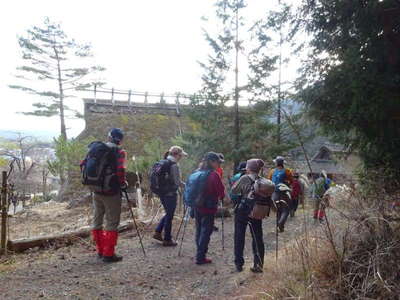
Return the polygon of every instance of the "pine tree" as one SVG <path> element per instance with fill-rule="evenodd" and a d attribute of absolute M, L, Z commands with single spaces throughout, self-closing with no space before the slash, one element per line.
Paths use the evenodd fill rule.
<path fill-rule="evenodd" d="M 244 0 L 218 0 L 215 5 L 216 9 L 216 16 L 220 22 L 222 28 L 215 38 L 206 31 L 204 32 L 205 38 L 211 48 L 212 54 L 209 55 L 206 63 L 199 63 L 204 72 L 202 77 L 203 85 L 199 95 L 193 99 L 192 104 L 197 107 L 192 116 L 201 123 L 205 133 L 207 134 L 204 141 L 208 144 L 214 145 L 217 150 L 232 154 L 229 158 L 234 160 L 236 165 L 239 161 L 240 156 L 231 149 L 240 149 L 240 127 L 239 104 L 239 93 L 241 88 L 238 83 L 239 69 L 239 56 L 242 41 L 239 40 L 239 30 L 243 23 L 243 19 L 240 15 L 240 10 L 247 6 Z M 234 102 L 234 109 L 230 112 L 225 105 L 233 98 Z M 233 88 L 228 86 L 228 81 L 233 76 L 235 84 Z"/>
<path fill-rule="evenodd" d="M 89 79 L 89 75 L 99 71 L 103 71 L 104 68 L 90 64 L 86 61 L 92 56 L 90 44 L 79 43 L 68 37 L 59 24 L 53 23 L 47 17 L 41 26 L 35 26 L 27 31 L 26 36 L 20 36 L 18 39 L 22 53 L 22 57 L 26 64 L 17 68 L 18 72 L 16 77 L 30 82 L 30 84 L 20 84 L 10 85 L 9 87 L 15 89 L 20 90 L 39 97 L 45 101 L 33 103 L 34 110 L 24 114 L 45 117 L 60 116 L 60 133 L 62 138 L 67 140 L 67 131 L 65 119 L 69 116 L 68 112 L 79 117 L 79 113 L 75 111 L 66 105 L 65 101 L 73 96 L 73 91 L 89 87 L 94 83 L 93 79 Z"/>
<path fill-rule="evenodd" d="M 321 0 L 315 1 L 304 0 L 293 22 L 301 33 L 306 32 L 310 34 L 310 40 L 308 44 L 309 56 L 304 63 L 298 85 L 298 91 L 313 117 L 320 122 L 324 130 L 338 141 L 356 149 L 363 160 L 365 166 L 369 171 L 384 168 L 388 171 L 392 171 L 392 178 L 386 177 L 387 182 L 398 182 L 400 166 L 400 141 L 399 137 L 400 119 L 399 115 L 400 107 L 400 57 L 399 53 L 400 39 L 400 3 L 394 0 L 378 1 L 333 0 L 329 3 Z"/>

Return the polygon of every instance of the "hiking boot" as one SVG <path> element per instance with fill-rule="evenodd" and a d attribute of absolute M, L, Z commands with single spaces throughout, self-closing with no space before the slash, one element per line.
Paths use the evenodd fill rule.
<path fill-rule="evenodd" d="M 283 233 L 285 229 L 284 230 L 284 225 L 283 224 L 279 224 L 278 227 L 279 232 Z"/>
<path fill-rule="evenodd" d="M 155 232 L 153 236 L 153 238 L 159 241 L 163 242 L 165 240 L 162 238 L 162 234 L 159 232 Z"/>
<path fill-rule="evenodd" d="M 295 211 L 293 210 L 291 211 L 290 212 L 290 216 L 291 218 L 295 217 Z"/>
<path fill-rule="evenodd" d="M 242 272 L 243 270 L 243 266 L 239 265 L 236 265 L 236 271 L 238 272 Z"/>
<path fill-rule="evenodd" d="M 219 228 L 215 226 L 214 225 L 213 230 L 214 232 L 218 232 L 219 230 Z"/>
<path fill-rule="evenodd" d="M 177 246 L 177 243 L 175 241 L 171 240 L 164 240 L 163 242 L 163 246 L 166 247 L 173 247 Z"/>
<path fill-rule="evenodd" d="M 103 262 L 106 263 L 112 263 L 122 261 L 123 257 L 121 256 L 119 256 L 115 254 L 112 256 L 103 256 Z"/>
<path fill-rule="evenodd" d="M 257 265 L 258 266 L 252 266 L 254 267 L 250 268 L 251 272 L 256 273 L 263 273 L 263 268 L 261 266 Z"/>
<path fill-rule="evenodd" d="M 197 266 L 198 265 L 211 264 L 212 262 L 212 260 L 207 258 L 203 259 L 205 260 L 200 261 L 196 261 Z"/>

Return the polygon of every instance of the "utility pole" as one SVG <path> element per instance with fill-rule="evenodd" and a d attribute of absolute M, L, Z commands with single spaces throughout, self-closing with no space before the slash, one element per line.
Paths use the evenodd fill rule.
<path fill-rule="evenodd" d="M 279 52 L 280 50 L 279 57 L 279 69 L 278 90 L 278 99 L 277 120 L 277 144 L 280 145 L 281 143 L 281 110 L 282 94 L 281 90 L 282 72 L 282 46 L 283 42 L 282 31 L 282 20 L 280 20 L 279 31 L 280 36 L 279 47 Z M 279 0 L 279 6 L 281 6 L 281 1 Z"/>
<path fill-rule="evenodd" d="M 236 3 L 236 20 L 235 25 L 236 29 L 235 38 L 235 103 L 234 108 L 235 112 L 234 125 L 235 144 L 235 149 L 239 149 L 240 137 L 239 111 L 239 94 L 238 77 L 239 71 L 238 67 L 239 55 L 239 47 L 240 49 L 239 40 L 239 0 L 237 0 Z M 239 162 L 238 158 L 235 158 L 235 169 L 239 163 Z"/>

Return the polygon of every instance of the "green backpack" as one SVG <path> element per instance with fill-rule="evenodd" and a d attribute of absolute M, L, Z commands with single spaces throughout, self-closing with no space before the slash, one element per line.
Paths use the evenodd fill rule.
<path fill-rule="evenodd" d="M 321 177 L 317 179 L 316 179 L 314 184 L 314 188 L 313 193 L 314 191 L 314 196 L 316 196 L 320 198 L 322 198 L 326 191 L 325 186 L 325 178 Z"/>

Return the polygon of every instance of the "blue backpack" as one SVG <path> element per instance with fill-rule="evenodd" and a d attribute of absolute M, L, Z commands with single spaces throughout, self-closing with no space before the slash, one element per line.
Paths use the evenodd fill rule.
<path fill-rule="evenodd" d="M 234 205 L 235 205 L 239 204 L 241 199 L 241 195 L 233 194 L 231 190 L 230 193 L 230 197 Z M 245 174 L 241 173 L 236 173 L 230 180 L 230 185 L 231 187 Z"/>
<path fill-rule="evenodd" d="M 212 171 L 209 170 L 197 170 L 190 175 L 186 183 L 184 195 L 185 206 L 186 205 L 189 207 L 204 207 L 204 198 L 202 197 L 208 177 Z"/>

